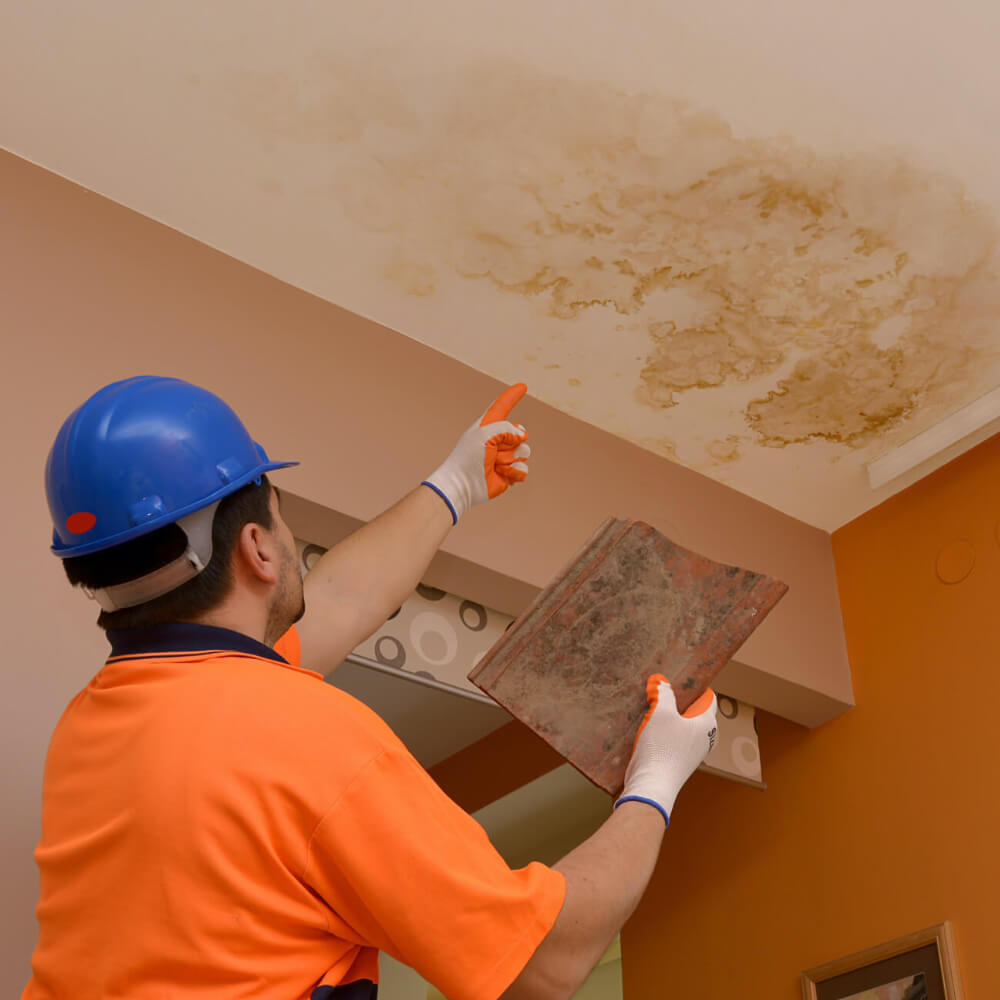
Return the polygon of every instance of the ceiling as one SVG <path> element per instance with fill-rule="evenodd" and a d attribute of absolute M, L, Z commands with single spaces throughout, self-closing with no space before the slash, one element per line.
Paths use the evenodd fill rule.
<path fill-rule="evenodd" d="M 999 384 L 1000 63 L 991 47 L 1000 30 L 1000 6 L 977 1 L 851 0 L 832 6 L 789 0 L 590 3 L 459 0 L 348 5 L 295 0 L 146 3 L 100 0 L 90 5 L 6 3 L 0 15 L 0 145 L 281 278 L 505 380 L 523 380 L 540 399 L 822 528 L 834 529 L 897 489 L 870 490 L 864 465 Z"/>

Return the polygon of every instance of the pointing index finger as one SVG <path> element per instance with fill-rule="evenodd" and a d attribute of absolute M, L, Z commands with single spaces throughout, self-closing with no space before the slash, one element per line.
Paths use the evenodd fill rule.
<path fill-rule="evenodd" d="M 480 427 L 488 424 L 507 419 L 514 406 L 523 398 L 527 391 L 527 386 L 523 383 L 516 383 L 503 391 L 486 412 L 480 422 Z"/>

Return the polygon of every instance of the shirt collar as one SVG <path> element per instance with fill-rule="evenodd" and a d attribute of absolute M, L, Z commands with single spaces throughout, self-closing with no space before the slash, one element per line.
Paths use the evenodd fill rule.
<path fill-rule="evenodd" d="M 212 651 L 228 651 L 262 657 L 284 664 L 289 663 L 272 648 L 242 633 L 220 627 L 197 624 L 178 623 L 139 628 L 109 630 L 107 635 L 111 645 L 111 657 L 117 658 L 169 653 L 182 653 Z"/>

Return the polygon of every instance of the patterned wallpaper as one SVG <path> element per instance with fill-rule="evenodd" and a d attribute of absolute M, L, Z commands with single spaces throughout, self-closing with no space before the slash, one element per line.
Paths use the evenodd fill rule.
<path fill-rule="evenodd" d="M 453 689 L 459 694 L 490 701 L 466 676 L 514 619 L 510 616 L 435 588 L 419 585 L 416 590 L 376 633 L 358 647 L 350 657 L 353 661 L 411 674 Z M 720 694 L 718 718 L 719 739 L 702 767 L 708 772 L 763 787 L 754 707 Z M 325 551 L 323 547 L 301 540 L 296 540 L 303 575 L 308 572 Z"/>

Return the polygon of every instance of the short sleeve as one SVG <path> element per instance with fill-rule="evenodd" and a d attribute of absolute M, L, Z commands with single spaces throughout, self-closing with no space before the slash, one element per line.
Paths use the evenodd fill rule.
<path fill-rule="evenodd" d="M 299 636 L 294 625 L 274 643 L 274 651 L 290 664 L 297 667 L 301 667 L 301 646 Z"/>
<path fill-rule="evenodd" d="M 318 825 L 311 840 L 304 880 L 325 900 L 337 916 L 340 930 L 412 967 L 452 1000 L 496 1000 L 518 975 L 555 922 L 565 900 L 564 876 L 537 862 L 515 871 L 509 868 L 478 823 L 449 799 L 401 744 L 388 747 L 363 768 Z"/>

